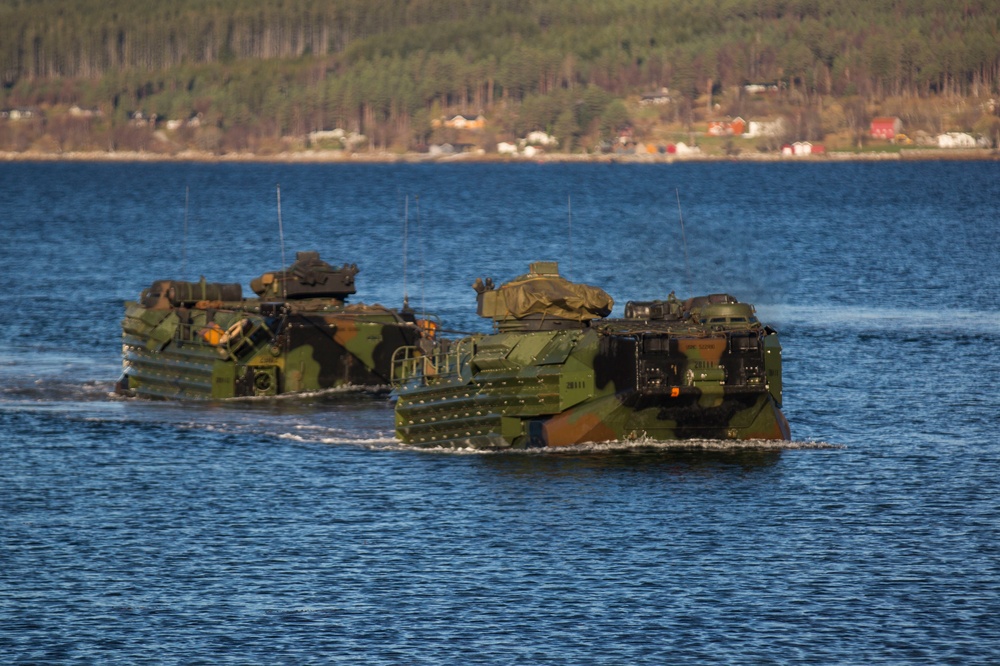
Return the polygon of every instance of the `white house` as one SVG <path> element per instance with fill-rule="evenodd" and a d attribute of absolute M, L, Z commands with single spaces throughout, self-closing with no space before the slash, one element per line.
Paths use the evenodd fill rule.
<path fill-rule="evenodd" d="M 687 156 L 700 154 L 701 150 L 698 146 L 689 146 L 682 142 L 678 142 L 675 146 L 674 154 L 678 156 Z"/>
<path fill-rule="evenodd" d="M 98 117 L 103 115 L 99 109 L 86 109 L 74 104 L 69 109 L 69 114 L 71 117 L 84 118 Z"/>
<path fill-rule="evenodd" d="M 792 153 L 797 156 L 812 155 L 812 143 L 805 141 L 795 142 L 792 146 Z"/>
<path fill-rule="evenodd" d="M 771 83 L 767 84 L 755 83 L 744 85 L 744 91 L 750 94 L 775 93 L 779 92 L 779 85 Z"/>
<path fill-rule="evenodd" d="M 977 144 L 975 138 L 969 134 L 957 132 L 950 132 L 944 134 L 938 135 L 937 140 L 939 148 L 975 148 Z"/>
<path fill-rule="evenodd" d="M 345 138 L 347 134 L 345 130 L 339 128 L 331 130 L 320 130 L 309 132 L 308 137 L 309 141 L 314 142 L 328 140 L 332 140 L 341 141 Z"/>
<path fill-rule="evenodd" d="M 669 104 L 671 100 L 669 89 L 663 86 L 659 91 L 643 94 L 640 100 L 640 105 L 646 106 L 649 105 L 662 105 Z"/>
<path fill-rule="evenodd" d="M 781 118 L 771 121 L 751 121 L 747 123 L 747 128 L 743 135 L 746 138 L 769 137 L 779 137 L 784 131 L 784 122 Z"/>
<path fill-rule="evenodd" d="M 558 142 L 557 138 L 542 131 L 532 131 L 527 134 L 524 140 L 524 143 L 529 145 L 544 146 L 557 146 Z"/>
<path fill-rule="evenodd" d="M 349 150 L 353 150 L 365 143 L 368 139 L 363 135 L 353 131 L 349 132 L 341 128 L 336 128 L 332 130 L 319 130 L 310 132 L 307 137 L 311 145 L 316 146 L 335 146 L 338 144 Z"/>

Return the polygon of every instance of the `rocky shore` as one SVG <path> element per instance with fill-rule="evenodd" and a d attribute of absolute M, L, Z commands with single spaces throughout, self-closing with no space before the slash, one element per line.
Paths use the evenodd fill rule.
<path fill-rule="evenodd" d="M 262 155 L 247 153 L 218 154 L 200 151 L 184 151 L 172 154 L 149 152 L 115 151 L 51 152 L 30 151 L 18 152 L 0 152 L 0 162 L 144 162 L 265 163 L 452 163 L 456 162 L 521 163 L 641 163 L 651 164 L 697 162 L 798 162 L 813 163 L 855 161 L 894 161 L 961 160 L 1000 161 L 1000 151 L 992 149 L 971 149 L 911 149 L 889 152 L 865 152 L 833 151 L 817 155 L 783 155 L 777 152 L 747 152 L 736 155 L 691 154 L 685 155 L 548 153 L 527 157 L 478 153 L 462 153 L 451 155 L 432 155 L 419 153 L 359 152 L 309 150 Z"/>

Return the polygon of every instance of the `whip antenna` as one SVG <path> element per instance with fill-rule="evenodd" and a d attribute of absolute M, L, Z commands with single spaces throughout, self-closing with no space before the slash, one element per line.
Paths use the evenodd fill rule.
<path fill-rule="evenodd" d="M 691 279 L 685 230 L 679 195 L 679 189 L 675 188 L 680 225 L 682 236 L 682 240 L 684 252 L 685 274 L 688 284 L 688 289 L 691 289 Z"/>
<path fill-rule="evenodd" d="M 407 194 L 404 200 L 404 216 L 403 251 L 403 297 L 404 310 L 408 305 L 407 280 L 408 244 L 408 201 L 409 197 Z"/>
<path fill-rule="evenodd" d="M 183 228 L 182 255 L 182 266 L 181 275 L 186 277 L 187 250 L 186 250 L 188 231 L 189 190 L 189 186 L 186 186 L 185 191 L 184 225 Z"/>
<path fill-rule="evenodd" d="M 567 194 L 568 234 L 568 247 L 569 249 L 566 270 L 567 275 L 570 269 L 570 261 L 572 258 L 572 217 L 571 194 Z"/>
<path fill-rule="evenodd" d="M 415 195 L 417 231 L 417 242 L 419 247 L 420 257 L 420 289 L 421 311 L 422 316 L 426 316 L 424 280 L 425 278 L 425 267 L 424 244 L 422 234 L 422 229 L 420 203 L 420 199 L 419 195 Z"/>
<path fill-rule="evenodd" d="M 279 232 L 279 236 L 281 255 L 281 264 L 283 273 L 287 271 L 285 259 L 285 253 L 281 207 L 280 184 L 276 184 L 277 202 L 277 208 Z M 284 299 L 287 295 L 287 280 L 282 279 L 282 296 Z M 287 278 L 287 275 L 283 276 Z"/>

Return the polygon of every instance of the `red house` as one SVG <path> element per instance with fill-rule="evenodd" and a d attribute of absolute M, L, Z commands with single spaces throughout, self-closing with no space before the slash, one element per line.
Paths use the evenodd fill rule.
<path fill-rule="evenodd" d="M 711 136 L 723 136 L 742 135 L 746 129 L 746 123 L 742 118 L 738 117 L 730 121 L 709 121 L 707 133 Z"/>
<path fill-rule="evenodd" d="M 885 139 L 889 140 L 894 139 L 897 134 L 901 132 L 901 120 L 897 117 L 878 117 L 871 120 L 871 129 L 870 133 L 872 138 Z"/>

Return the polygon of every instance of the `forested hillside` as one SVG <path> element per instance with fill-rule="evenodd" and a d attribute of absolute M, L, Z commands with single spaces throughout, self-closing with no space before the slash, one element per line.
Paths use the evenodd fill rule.
<path fill-rule="evenodd" d="M 58 109 L 76 105 L 89 111 L 86 118 L 62 122 L 49 112 L 34 133 L 52 135 L 65 147 L 100 133 L 107 146 L 136 140 L 131 115 L 184 120 L 198 116 L 202 146 L 215 150 L 255 149 L 268 140 L 342 126 L 367 135 L 375 146 L 409 148 L 432 139 L 432 121 L 448 113 L 485 114 L 490 120 L 489 139 L 513 137 L 535 128 L 553 132 L 567 145 L 586 146 L 631 121 L 623 101 L 645 92 L 670 89 L 670 103 L 661 120 L 689 126 L 698 119 L 704 97 L 725 102 L 718 114 L 746 112 L 745 103 L 734 91 L 751 82 L 777 85 L 785 102 L 807 110 L 831 97 L 866 109 L 886 98 L 990 98 L 1000 89 L 1000 0 L 469 0 L 171 0 L 0 0 L 0 108 Z M 0 132 L 0 143 L 33 141 L 24 127 Z M 811 134 L 842 129 L 812 127 Z"/>

